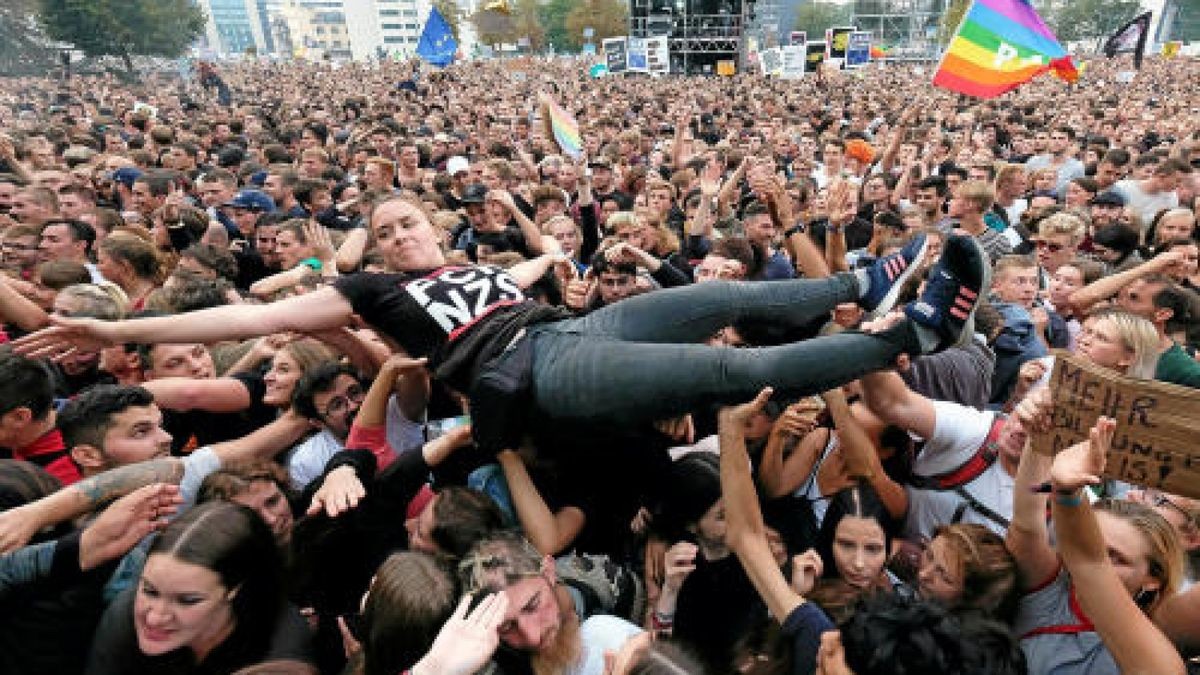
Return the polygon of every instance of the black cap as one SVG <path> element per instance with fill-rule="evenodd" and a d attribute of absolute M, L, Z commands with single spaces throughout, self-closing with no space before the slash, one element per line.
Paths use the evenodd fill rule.
<path fill-rule="evenodd" d="M 461 202 L 465 204 L 483 204 L 488 190 L 485 185 L 476 183 L 468 186 L 464 189 L 464 193 Z"/>
<path fill-rule="evenodd" d="M 1115 191 L 1109 190 L 1096 195 L 1089 203 L 1092 205 L 1125 207 L 1125 198 L 1119 193 Z"/>

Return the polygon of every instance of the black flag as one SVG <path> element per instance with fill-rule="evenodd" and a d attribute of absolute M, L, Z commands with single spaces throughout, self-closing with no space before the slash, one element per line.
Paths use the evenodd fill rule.
<path fill-rule="evenodd" d="M 1103 51 L 1106 56 L 1111 58 L 1118 54 L 1127 53 L 1133 53 L 1136 68 L 1140 69 L 1150 28 L 1151 12 L 1145 12 L 1127 23 L 1113 34 L 1104 44 Z"/>

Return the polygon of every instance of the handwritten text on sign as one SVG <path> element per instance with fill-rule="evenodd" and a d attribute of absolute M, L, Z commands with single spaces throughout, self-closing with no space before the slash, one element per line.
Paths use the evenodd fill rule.
<path fill-rule="evenodd" d="M 1117 423 L 1105 473 L 1108 477 L 1181 495 L 1200 498 L 1200 394 L 1199 390 L 1164 383 L 1127 378 L 1056 350 L 1055 364 L 1049 383 L 1054 401 L 1053 427 L 1050 433 L 1034 435 L 1031 440 L 1034 450 L 1042 454 L 1054 454 L 1070 446 L 1087 440 L 1089 431 L 1100 415 L 1112 417 Z"/>

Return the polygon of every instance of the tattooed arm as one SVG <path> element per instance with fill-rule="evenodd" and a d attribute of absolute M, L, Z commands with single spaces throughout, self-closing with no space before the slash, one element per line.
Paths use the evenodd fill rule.
<path fill-rule="evenodd" d="M 113 500 L 152 483 L 179 483 L 184 473 L 183 461 L 177 458 L 161 458 L 117 468 L 88 478 L 58 491 L 37 501 L 0 513 L 0 554 L 24 546 L 39 530 L 82 516 Z"/>

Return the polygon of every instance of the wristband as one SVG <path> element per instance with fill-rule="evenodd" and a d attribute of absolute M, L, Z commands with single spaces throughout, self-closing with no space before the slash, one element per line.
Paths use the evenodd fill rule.
<path fill-rule="evenodd" d="M 674 614 L 667 615 L 655 610 L 652 614 L 651 618 L 652 628 L 656 631 L 670 630 L 673 626 L 674 618 Z"/>
<path fill-rule="evenodd" d="M 804 223 L 799 223 L 789 228 L 784 231 L 784 237 L 789 238 L 794 234 L 802 234 L 806 233 L 807 229 Z"/>
<path fill-rule="evenodd" d="M 322 262 L 318 259 L 314 257 L 303 259 L 300 264 L 307 266 L 313 270 L 319 272 L 321 271 L 323 267 Z"/>
<path fill-rule="evenodd" d="M 1079 491 L 1059 491 L 1055 493 L 1055 504 L 1066 507 L 1078 507 L 1082 505 L 1082 500 Z"/>

